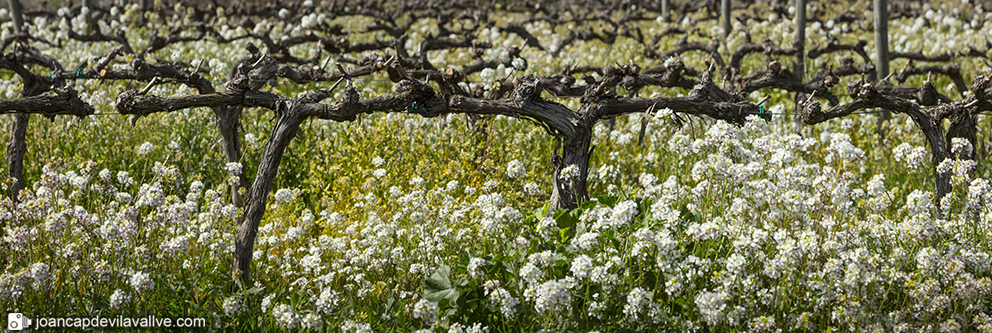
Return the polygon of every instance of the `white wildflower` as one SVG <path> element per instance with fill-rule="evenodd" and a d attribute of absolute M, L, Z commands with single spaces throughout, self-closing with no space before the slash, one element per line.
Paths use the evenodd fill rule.
<path fill-rule="evenodd" d="M 453 192 L 457 191 L 460 187 L 459 181 L 455 180 L 451 180 L 446 184 L 445 189 L 449 192 Z"/>
<path fill-rule="evenodd" d="M 146 155 L 150 153 L 154 149 L 154 145 L 149 142 L 144 143 L 138 147 L 137 152 L 140 155 Z"/>
<path fill-rule="evenodd" d="M 437 304 L 429 301 L 426 299 L 422 299 L 414 305 L 413 313 L 412 314 L 414 318 L 420 319 L 428 325 L 432 325 L 437 319 L 439 309 Z"/>
<path fill-rule="evenodd" d="M 270 294 L 268 295 L 262 299 L 260 306 L 261 306 L 262 312 L 267 312 L 271 305 L 271 303 L 272 299 L 276 296 L 274 294 Z"/>
<path fill-rule="evenodd" d="M 875 196 L 881 196 L 886 194 L 886 190 L 884 184 L 885 178 L 885 174 L 877 174 L 868 182 L 866 190 L 868 195 Z"/>
<path fill-rule="evenodd" d="M 287 204 L 292 202 L 296 199 L 297 195 L 297 190 L 293 189 L 287 189 L 283 188 L 278 190 L 275 195 L 276 202 L 283 204 Z"/>
<path fill-rule="evenodd" d="M 295 328 L 300 322 L 300 318 L 298 314 L 294 312 L 292 306 L 285 304 L 280 304 L 275 306 L 272 310 L 272 314 L 275 319 L 278 326 L 284 330 L 291 330 Z"/>
<path fill-rule="evenodd" d="M 472 258 L 467 266 L 467 270 L 470 276 L 474 278 L 477 278 L 484 275 L 485 271 L 483 266 L 486 264 L 486 260 L 482 258 L 476 257 Z"/>
<path fill-rule="evenodd" d="M 253 148 L 257 148 L 258 146 L 258 137 L 255 135 L 251 133 L 246 133 L 244 136 L 244 140 L 248 147 Z"/>
<path fill-rule="evenodd" d="M 651 301 L 649 293 L 639 287 L 635 287 L 627 296 L 627 300 L 623 310 L 628 322 L 634 322 L 638 320 L 643 310 Z"/>
<path fill-rule="evenodd" d="M 667 68 L 671 68 L 681 61 L 677 57 L 671 56 L 665 60 L 663 64 Z"/>
<path fill-rule="evenodd" d="M 230 162 L 225 165 L 225 170 L 229 173 L 235 176 L 238 176 L 242 174 L 242 164 L 238 162 Z"/>
<path fill-rule="evenodd" d="M 971 156 L 973 148 L 969 140 L 959 137 L 955 137 L 951 139 L 951 147 L 952 153 L 961 158 Z"/>
<path fill-rule="evenodd" d="M 486 83 L 493 83 L 495 80 L 496 73 L 494 72 L 496 71 L 491 68 L 486 68 L 481 71 L 480 76 L 482 81 Z"/>
<path fill-rule="evenodd" d="M 521 268 L 519 272 L 519 276 L 526 281 L 531 284 L 536 283 L 539 279 L 543 277 L 543 272 L 536 266 L 532 263 L 528 262 Z"/>
<path fill-rule="evenodd" d="M 121 306 L 130 302 L 131 298 L 126 295 L 124 291 L 120 289 L 116 289 L 110 298 L 110 304 L 111 308 L 116 309 L 120 309 Z"/>
<path fill-rule="evenodd" d="M 908 143 L 902 143 L 893 150 L 893 154 L 896 160 L 905 162 L 909 168 L 914 169 L 918 168 L 925 161 L 929 154 L 927 150 L 923 147 L 914 147 Z"/>
<path fill-rule="evenodd" d="M 852 144 L 850 136 L 843 133 L 833 133 L 831 137 L 830 145 L 826 150 L 831 153 L 827 158 L 827 163 L 831 163 L 831 160 L 835 159 L 847 161 L 851 162 L 856 161 L 864 161 L 866 158 L 863 151 Z"/>
<path fill-rule="evenodd" d="M 532 182 L 528 182 L 524 184 L 523 189 L 526 194 L 533 196 L 537 196 L 541 194 L 541 191 L 539 187 L 536 183 Z"/>
<path fill-rule="evenodd" d="M 695 301 L 700 313 L 709 326 L 716 327 L 723 320 L 725 315 L 724 310 L 727 306 L 726 302 L 727 296 L 725 292 L 707 292 L 698 293 Z"/>
<path fill-rule="evenodd" d="M 527 299 L 533 301 L 535 310 L 538 314 L 543 315 L 550 313 L 559 313 L 566 311 L 570 308 L 570 302 L 571 294 L 564 283 L 559 280 L 549 280 L 539 285 L 528 288 L 525 292 Z"/>
<path fill-rule="evenodd" d="M 599 234 L 595 232 L 587 232 L 574 239 L 572 242 L 573 245 L 582 250 L 589 250 L 593 248 L 598 242 L 597 238 Z"/>
<path fill-rule="evenodd" d="M 409 182 L 410 185 L 415 187 L 419 187 L 423 185 L 424 183 L 424 179 L 420 177 L 413 177 Z"/>
<path fill-rule="evenodd" d="M 559 178 L 563 180 L 571 180 L 579 176 L 578 165 L 572 164 L 561 170 L 559 174 Z"/>
<path fill-rule="evenodd" d="M 129 283 L 136 291 L 140 293 L 148 291 L 154 289 L 155 285 L 154 281 L 151 279 L 150 274 L 138 271 L 132 274 L 130 278 Z"/>
<path fill-rule="evenodd" d="M 581 279 L 587 277 L 593 266 L 593 260 L 588 256 L 584 254 L 578 256 L 573 260 L 571 264 L 570 271 L 576 279 Z"/>
<path fill-rule="evenodd" d="M 230 296 L 224 299 L 222 306 L 225 315 L 229 316 L 233 316 L 245 309 L 243 302 L 239 296 L 235 295 L 234 296 Z"/>
<path fill-rule="evenodd" d="M 494 302 L 500 306 L 501 313 L 507 318 L 511 318 L 516 312 L 516 307 L 519 303 L 519 300 L 511 295 L 507 290 L 501 287 L 497 287 L 489 294 L 491 298 Z"/>
<path fill-rule="evenodd" d="M 508 163 L 507 169 L 507 173 L 508 177 L 513 178 L 520 178 L 524 176 L 526 172 L 523 163 L 516 159 L 514 159 Z"/>
<path fill-rule="evenodd" d="M 302 327 L 307 330 L 312 331 L 320 331 L 322 325 L 322 321 L 320 316 L 313 313 L 309 313 L 303 317 L 302 322 Z"/>

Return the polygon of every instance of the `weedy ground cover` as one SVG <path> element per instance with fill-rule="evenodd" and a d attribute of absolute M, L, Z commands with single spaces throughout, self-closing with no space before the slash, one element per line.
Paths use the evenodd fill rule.
<path fill-rule="evenodd" d="M 595 129 L 591 189 L 596 199 L 546 217 L 553 138 L 528 122 L 503 117 L 489 118 L 486 136 L 471 130 L 463 116 L 428 119 L 400 114 L 368 115 L 348 124 L 315 120 L 304 125 L 283 159 L 255 249 L 253 283 L 234 293 L 229 272 L 239 210 L 228 201 L 238 173 L 251 174 L 271 124 L 271 114 L 249 109 L 244 120 L 245 162 L 228 164 L 220 152 L 214 121 L 208 109 L 147 116 L 134 124 L 119 115 L 32 122 L 28 137 L 27 188 L 19 205 L 6 200 L 1 207 L 0 309 L 41 317 L 144 316 L 208 318 L 210 329 L 256 331 L 445 331 L 449 332 L 612 331 L 992 331 L 991 189 L 988 166 L 958 160 L 940 168 L 953 175 L 953 190 L 936 216 L 929 152 L 913 121 L 900 114 L 884 124 L 884 140 L 874 114 L 854 115 L 809 128 L 797 136 L 789 116 L 766 122 L 755 117 L 742 126 L 692 117 L 681 127 L 672 112 L 661 112 L 649 119 L 646 140 L 638 145 L 641 116 L 620 117 Z M 557 57 L 528 48 L 521 55 L 531 62 L 524 74 L 503 66 L 470 78 L 471 86 L 492 87 L 498 78 L 532 73 L 550 75 L 571 64 L 651 63 L 633 43 L 606 44 L 595 41 L 571 44 Z M 921 18 L 892 21 L 896 51 L 951 52 L 992 33 L 990 25 L 958 21 L 944 9 Z M 200 40 L 160 51 L 157 56 L 209 63 L 213 83 L 219 86 L 246 42 L 223 44 Z M 126 84 L 86 80 L 75 85 L 98 110 L 113 110 L 114 97 Z M 38 48 L 68 63 L 109 51 L 109 44 L 68 42 L 69 46 Z M 792 21 L 770 15 L 750 26 L 751 33 L 777 41 L 791 39 Z M 826 31 L 846 41 L 861 39 L 864 27 L 829 23 L 810 27 L 809 38 L 825 42 Z M 478 35 L 497 46 L 483 55 L 493 59 L 506 47 L 524 44 L 518 36 L 487 29 Z M 542 41 L 557 41 L 572 28 L 531 23 L 526 28 Z M 387 94 L 391 86 L 381 75 L 356 79 L 363 95 Z M 467 50 L 432 51 L 434 65 L 468 63 Z M 771 95 L 769 112 L 791 111 L 791 96 L 772 90 L 755 95 Z M 32 27 L 34 35 L 54 39 L 61 33 L 59 23 L 40 20 Z M 279 81 L 270 90 L 289 95 L 315 88 Z M 425 20 L 410 34 L 411 45 L 437 27 Z M 333 19 L 356 32 L 368 23 L 361 17 Z M 639 22 L 647 33 L 688 23 Z M 16 97 L 17 80 L 2 72 L 7 98 Z M 281 22 L 265 22 L 275 37 L 296 28 Z M 960 156 L 979 147 L 954 139 L 953 153 Z M 192 92 L 161 85 L 152 93 L 165 96 Z M 702 68 L 704 55 L 685 54 L 685 63 Z M 988 139 L 989 117 L 980 117 L 979 138 Z M 981 73 L 978 62 L 961 62 L 962 72 Z M 645 89 L 641 94 L 679 94 L 675 89 Z M 952 95 L 949 78 L 937 79 L 941 91 Z M 733 47 L 744 39 L 735 32 L 727 42 Z M 562 103 L 577 110 L 578 99 L 561 99 Z M 292 51 L 304 55 L 311 51 L 301 45 Z M 763 67 L 757 55 L 748 66 Z M 233 36 L 242 27 L 221 29 Z M 357 34 L 356 40 L 383 37 Z"/>

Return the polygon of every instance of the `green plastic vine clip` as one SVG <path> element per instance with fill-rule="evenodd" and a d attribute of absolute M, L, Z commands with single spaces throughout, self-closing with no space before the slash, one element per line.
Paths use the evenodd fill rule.
<path fill-rule="evenodd" d="M 80 69 L 77 69 L 76 78 L 81 78 L 82 76 L 83 69 L 82 68 L 78 68 Z"/>
<path fill-rule="evenodd" d="M 757 105 L 752 103 L 752 106 L 754 106 L 758 108 L 759 110 L 759 116 L 761 116 L 765 115 L 766 111 L 765 107 L 761 105 Z"/>
<path fill-rule="evenodd" d="M 414 109 L 418 109 L 425 114 L 428 114 L 428 111 L 422 107 L 420 106 L 415 102 L 413 102 L 408 110 L 408 113 L 414 113 Z"/>

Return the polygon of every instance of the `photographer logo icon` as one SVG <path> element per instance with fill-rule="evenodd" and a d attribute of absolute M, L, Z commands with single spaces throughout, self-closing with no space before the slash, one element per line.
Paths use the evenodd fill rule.
<path fill-rule="evenodd" d="M 7 329 L 11 331 L 19 331 L 30 326 L 32 321 L 21 313 L 8 313 L 8 320 Z"/>

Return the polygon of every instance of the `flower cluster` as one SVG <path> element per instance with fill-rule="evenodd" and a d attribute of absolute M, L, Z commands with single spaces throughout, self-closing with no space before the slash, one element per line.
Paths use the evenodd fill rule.
<path fill-rule="evenodd" d="M 155 282 L 151 278 L 149 273 L 144 273 L 139 271 L 132 274 L 129 280 L 129 284 L 134 288 L 136 292 L 141 293 L 151 291 L 155 286 Z"/>
<path fill-rule="evenodd" d="M 893 150 L 894 156 L 897 161 L 903 161 L 909 168 L 914 169 L 919 168 L 929 155 L 929 152 L 923 147 L 914 147 L 907 143 L 902 143 Z"/>
<path fill-rule="evenodd" d="M 524 176 L 526 172 L 524 165 L 520 161 L 515 159 L 509 162 L 507 168 L 507 173 L 508 177 L 513 178 L 520 178 Z"/>

